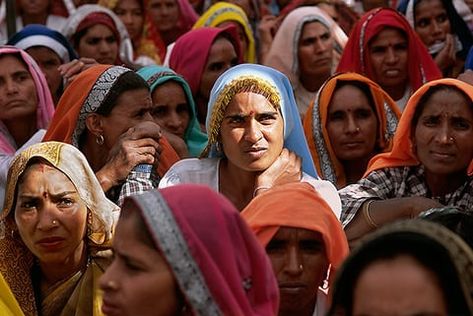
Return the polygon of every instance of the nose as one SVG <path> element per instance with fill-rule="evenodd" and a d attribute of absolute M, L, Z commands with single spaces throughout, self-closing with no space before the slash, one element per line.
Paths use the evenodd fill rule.
<path fill-rule="evenodd" d="M 326 52 L 329 46 L 328 42 L 325 42 L 320 39 L 318 39 L 314 44 L 314 50 L 316 54 L 318 54 Z"/>
<path fill-rule="evenodd" d="M 442 33 L 443 31 L 438 22 L 434 20 L 432 23 L 432 29 L 431 27 L 432 34 L 433 34 L 437 35 Z"/>
<path fill-rule="evenodd" d="M 59 219 L 60 215 L 56 212 L 54 204 L 48 201 L 46 201 L 43 205 L 39 206 L 42 207 L 38 213 L 38 222 L 37 226 L 38 230 L 44 231 L 48 231 L 55 228 L 59 225 L 60 221 Z"/>
<path fill-rule="evenodd" d="M 125 13 L 125 14 L 121 16 L 121 19 L 125 25 L 130 25 L 132 22 L 132 16 L 130 12 L 129 12 Z"/>
<path fill-rule="evenodd" d="M 386 63 L 391 64 L 395 64 L 397 62 L 398 58 L 398 57 L 395 51 L 392 47 L 389 47 L 386 52 L 386 54 L 385 59 Z"/>
<path fill-rule="evenodd" d="M 262 133 L 258 123 L 253 117 L 249 122 L 245 129 L 245 135 L 244 139 L 249 142 L 253 144 L 257 143 L 262 137 Z"/>
<path fill-rule="evenodd" d="M 170 130 L 177 131 L 181 126 L 182 125 L 182 121 L 180 117 L 177 113 L 173 112 L 169 117 L 167 121 L 166 120 L 166 124 Z"/>
<path fill-rule="evenodd" d="M 111 51 L 110 44 L 105 41 L 107 40 L 102 39 L 99 43 L 99 50 L 101 54 L 105 55 L 109 53 Z"/>
<path fill-rule="evenodd" d="M 347 121 L 346 119 L 345 129 L 346 133 L 352 134 L 356 133 L 360 131 L 357 121 L 353 116 L 354 115 L 349 114 L 348 116 L 347 114 Z"/>
<path fill-rule="evenodd" d="M 438 129 L 436 134 L 435 135 L 436 138 L 434 139 L 440 144 L 448 144 L 450 143 L 452 138 L 450 134 L 450 129 L 447 122 L 444 122 Z"/>
<path fill-rule="evenodd" d="M 19 88 L 17 83 L 13 80 L 9 78 L 6 81 L 6 92 L 9 94 L 13 94 L 18 93 L 19 90 L 17 89 Z"/>
<path fill-rule="evenodd" d="M 296 246 L 291 246 L 288 251 L 285 268 L 285 272 L 291 275 L 296 276 L 302 274 L 303 270 L 303 265 L 299 251 L 299 250 Z"/>
<path fill-rule="evenodd" d="M 143 116 L 143 121 L 151 121 L 155 122 L 154 121 L 153 115 L 152 115 L 150 110 L 146 112 Z"/>
<path fill-rule="evenodd" d="M 99 286 L 104 292 L 117 290 L 119 286 L 119 283 L 115 280 L 119 279 L 115 277 L 116 272 L 115 274 L 117 264 L 116 260 L 113 260 L 112 262 L 105 271 L 103 275 L 100 277 L 99 282 Z"/>

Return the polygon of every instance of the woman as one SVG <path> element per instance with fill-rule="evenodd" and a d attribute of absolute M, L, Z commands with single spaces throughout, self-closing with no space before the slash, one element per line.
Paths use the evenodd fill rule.
<path fill-rule="evenodd" d="M 110 10 L 98 5 L 82 5 L 70 16 L 61 32 L 71 42 L 79 57 L 93 58 L 99 63 L 120 65 L 124 63 L 132 68 L 134 64 L 133 55 L 133 47 L 125 26 L 117 16 Z"/>
<path fill-rule="evenodd" d="M 155 24 L 150 20 L 149 14 L 145 14 L 145 0 L 101 0 L 97 3 L 113 11 L 121 20 L 125 26 L 130 37 L 133 46 L 134 58 L 135 64 L 143 66 L 154 64 L 161 64 L 164 59 L 166 47 L 157 30 Z"/>
<path fill-rule="evenodd" d="M 348 244 L 342 227 L 330 207 L 318 193 L 308 183 L 290 183 L 270 190 L 258 196 L 248 204 L 241 214 L 266 250 L 271 262 L 279 285 L 280 297 L 279 315 L 321 316 L 326 314 L 328 309 L 327 302 L 327 291 L 337 270 L 348 253 Z"/>
<path fill-rule="evenodd" d="M 158 191 L 151 191 L 139 196 L 127 199 L 121 214 L 114 239 L 115 259 L 101 279 L 100 285 L 104 293 L 103 312 L 111 315 L 117 312 L 122 315 L 276 315 L 278 303 L 277 285 L 268 260 L 261 247 L 234 207 L 226 199 L 204 186 L 190 185 L 183 185 Z M 141 267 L 138 271 L 134 269 L 135 265 Z"/>
<path fill-rule="evenodd" d="M 181 36 L 190 30 L 198 18 L 198 16 L 191 4 L 186 0 L 148 0 L 147 13 L 152 23 L 157 27 L 158 31 L 166 46 L 176 41 Z"/>
<path fill-rule="evenodd" d="M 292 90 L 288 80 L 282 73 L 265 66 L 249 64 L 243 64 L 227 70 L 217 81 L 212 90 L 206 124 L 209 140 L 207 146 L 201 156 L 205 159 L 184 159 L 172 166 L 160 183 L 160 188 L 183 183 L 198 183 L 205 184 L 224 195 L 241 211 L 255 196 L 272 187 L 289 182 L 309 182 L 325 197 L 336 214 L 339 212 L 340 203 L 336 191 L 331 183 L 319 180 L 304 137 Z"/>
<path fill-rule="evenodd" d="M 304 130 L 315 165 L 322 178 L 330 181 L 339 188 L 358 181 L 366 170 L 369 160 L 376 154 L 390 149 L 391 141 L 397 126 L 400 112 L 395 102 L 376 83 L 361 75 L 354 73 L 343 73 L 334 75 L 326 81 L 319 91 L 315 99 L 309 108 L 304 120 Z"/>
<path fill-rule="evenodd" d="M 278 30 L 272 43 L 271 48 L 265 60 L 264 64 L 283 72 L 291 81 L 300 115 L 303 118 L 311 102 L 314 98 L 318 90 L 334 71 L 336 67 L 347 38 L 343 31 L 338 26 L 327 14 L 317 7 L 302 7 L 294 10 L 286 17 Z"/>
<path fill-rule="evenodd" d="M 186 150 L 192 158 L 200 155 L 207 142 L 207 135 L 200 130 L 199 122 L 197 121 L 195 105 L 189 85 L 182 77 L 178 75 L 170 68 L 157 66 L 148 66 L 140 69 L 137 73 L 146 80 L 150 88 L 153 105 L 152 115 L 156 123 L 166 131 L 176 136 L 185 141 Z"/>
<path fill-rule="evenodd" d="M 229 3 L 221 1 L 214 4 L 207 10 L 204 13 L 197 21 L 194 26 L 194 28 L 207 27 L 224 27 L 229 25 L 233 25 L 238 29 L 239 41 L 241 50 L 244 54 L 243 62 L 250 63 L 256 63 L 255 41 L 251 26 L 245 13 L 239 6 Z"/>
<path fill-rule="evenodd" d="M 442 72 L 444 77 L 456 78 L 463 70 L 464 63 L 469 50 L 473 43 L 473 36 L 468 26 L 459 14 L 451 1 L 443 0 L 405 0 L 399 5 L 398 10 L 404 14 L 409 23 L 415 30 Z"/>
<path fill-rule="evenodd" d="M 459 237 L 440 225 L 421 220 L 411 220 L 392 224 L 371 235 L 357 248 L 348 257 L 336 279 L 331 309 L 328 315 L 383 315 L 390 314 L 403 315 L 407 314 L 426 315 L 471 315 L 473 311 L 473 298 L 471 292 L 473 285 L 473 252 Z"/>
<path fill-rule="evenodd" d="M 469 140 L 473 135 L 473 90 L 471 85 L 455 79 L 442 79 L 425 84 L 412 96 L 399 123 L 393 142 L 392 150 L 374 157 L 370 162 L 364 179 L 339 191 L 343 203 L 342 220 L 349 240 L 355 240 L 368 232 L 396 219 L 414 217 L 423 211 L 433 207 L 454 206 L 468 212 L 473 201 L 472 173 L 473 169 L 473 145 Z"/>
<path fill-rule="evenodd" d="M 49 88 L 52 93 L 54 103 L 56 105 L 64 89 L 63 78 L 58 68 L 60 65 L 68 63 L 77 58 L 77 55 L 69 42 L 61 33 L 39 24 L 33 24 L 27 26 L 17 33 L 6 44 L 15 46 L 26 51 L 37 62 L 46 78 Z"/>
<path fill-rule="evenodd" d="M 118 216 L 119 208 L 106 198 L 85 157 L 73 146 L 56 142 L 46 142 L 29 147 L 16 157 L 9 172 L 5 203 L 0 217 L 5 232 L 0 240 L 0 270 L 9 284 L 25 315 L 100 315 L 101 300 L 95 283 L 110 261 L 110 244 L 113 226 Z"/>
<path fill-rule="evenodd" d="M 207 113 L 207 105 L 209 101 L 210 91 L 218 77 L 226 70 L 242 61 L 242 56 L 238 42 L 238 36 L 235 28 L 233 26 L 224 28 L 201 28 L 193 30 L 180 37 L 172 49 L 169 61 L 169 67 L 182 76 L 189 84 L 196 104 L 197 112 L 197 117 L 202 128 L 205 129 L 205 120 Z"/>
<path fill-rule="evenodd" d="M 0 88 L 0 139 L 0 203 L 3 201 L 7 172 L 11 161 L 16 154 L 28 146 L 40 142 L 54 113 L 54 104 L 45 78 L 40 68 L 30 55 L 20 49 L 10 46 L 2 46 L 0 50 L 0 77 L 2 84 Z"/>
<path fill-rule="evenodd" d="M 54 140 L 69 143 L 80 149 L 84 154 L 99 180 L 103 189 L 113 201 L 121 203 L 125 195 L 139 193 L 157 186 L 159 179 L 171 164 L 179 159 L 169 143 L 161 135 L 159 126 L 152 122 L 151 110 L 152 104 L 148 86 L 144 80 L 130 69 L 121 66 L 97 65 L 82 72 L 76 78 L 66 89 L 58 105 L 50 126 L 44 138 L 45 141 Z M 129 183 L 129 176 L 134 168 L 141 164 L 155 164 L 155 170 L 144 180 L 129 192 L 122 191 L 125 184 Z"/>
<path fill-rule="evenodd" d="M 441 78 L 441 73 L 425 47 L 407 21 L 400 13 L 388 8 L 379 8 L 366 13 L 355 26 L 338 65 L 337 72 L 354 72 L 364 75 L 382 87 L 397 104 L 402 111 L 411 95 L 426 82 Z"/>

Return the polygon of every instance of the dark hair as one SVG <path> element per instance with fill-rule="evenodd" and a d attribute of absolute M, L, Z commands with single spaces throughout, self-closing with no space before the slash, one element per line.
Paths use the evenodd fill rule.
<path fill-rule="evenodd" d="M 96 113 L 104 116 L 108 116 L 116 105 L 119 97 L 125 92 L 135 90 L 139 90 L 144 89 L 149 90 L 149 86 L 144 79 L 133 71 L 129 71 L 122 74 L 113 85 L 100 106 L 96 111 Z"/>
<path fill-rule="evenodd" d="M 133 220 L 134 224 L 137 234 L 138 239 L 142 242 L 147 246 L 158 251 L 158 249 L 147 226 L 146 225 L 137 207 L 131 198 L 126 198 L 123 205 L 119 218 L 119 220 L 125 219 L 129 219 Z"/>
<path fill-rule="evenodd" d="M 426 105 L 434 94 L 440 91 L 447 91 L 460 93 L 463 97 L 470 105 L 473 109 L 473 103 L 470 97 L 464 92 L 460 89 L 455 86 L 450 85 L 446 84 L 438 84 L 440 85 L 431 86 L 422 96 L 418 102 L 418 103 L 412 118 L 411 125 L 412 132 L 414 131 L 418 123 L 420 117 L 423 112 Z"/>
<path fill-rule="evenodd" d="M 333 300 L 328 315 L 352 315 L 354 290 L 360 276 L 368 266 L 375 262 L 391 260 L 404 255 L 411 257 L 424 267 L 436 275 L 447 305 L 448 315 L 469 315 L 468 305 L 463 292 L 459 274 L 454 263 L 452 257 L 445 245 L 426 234 L 420 232 L 400 230 L 394 230 L 388 233 L 380 234 L 358 247 L 345 262 L 336 279 L 333 291 Z M 417 223 L 425 221 L 417 220 Z"/>
<path fill-rule="evenodd" d="M 6 57 L 11 56 L 15 57 L 27 70 L 30 74 L 31 76 L 30 70 L 28 65 L 23 58 L 19 52 L 16 52 L 12 53 L 0 54 L 0 60 Z M 33 59 L 32 56 L 31 58 Z"/>

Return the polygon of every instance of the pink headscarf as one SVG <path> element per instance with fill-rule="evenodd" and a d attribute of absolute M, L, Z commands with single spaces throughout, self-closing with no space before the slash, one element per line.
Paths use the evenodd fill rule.
<path fill-rule="evenodd" d="M 191 29 L 199 17 L 195 11 L 193 7 L 189 2 L 188 0 L 177 0 L 177 3 L 180 11 L 179 22 L 179 27 L 183 30 L 187 31 Z"/>
<path fill-rule="evenodd" d="M 189 83 L 194 98 L 199 90 L 201 80 L 211 47 L 217 37 L 223 34 L 227 34 L 231 40 L 235 48 L 239 61 L 243 61 L 236 28 L 233 25 L 225 28 L 207 27 L 192 30 L 181 36 L 176 42 L 170 56 L 169 66 L 177 73 L 183 76 L 185 80 Z"/>
<path fill-rule="evenodd" d="M 33 58 L 24 51 L 13 46 L 2 46 L 0 49 L 0 55 L 11 54 L 18 55 L 27 66 L 28 70 L 34 81 L 38 100 L 37 107 L 37 120 L 36 124 L 37 129 L 46 129 L 54 113 L 54 105 L 50 91 L 46 80 L 41 70 Z M 4 124 L 0 121 L 0 153 L 11 155 L 14 154 L 17 148 L 10 141 L 11 138 L 10 133 Z"/>
<path fill-rule="evenodd" d="M 224 197 L 205 186 L 190 184 L 170 187 L 165 189 L 149 191 L 143 194 L 127 198 L 123 212 L 128 210 L 127 203 L 133 203 L 133 208 L 139 210 L 154 241 L 169 265 L 189 308 L 188 314 L 197 315 L 276 315 L 278 310 L 278 288 L 271 265 L 264 251 L 233 205 Z"/>

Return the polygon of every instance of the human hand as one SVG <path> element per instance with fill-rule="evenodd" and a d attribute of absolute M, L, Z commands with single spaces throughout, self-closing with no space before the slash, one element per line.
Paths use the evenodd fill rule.
<path fill-rule="evenodd" d="M 434 59 L 439 68 L 443 71 L 450 67 L 454 65 L 456 61 L 456 57 L 455 44 L 453 36 L 451 34 L 447 34 L 445 44 L 444 46 L 435 57 Z"/>
<path fill-rule="evenodd" d="M 434 208 L 444 207 L 445 206 L 433 199 L 419 196 L 415 196 L 406 198 L 404 199 L 407 199 L 406 204 L 408 206 L 407 211 L 407 217 L 412 218 L 416 217 L 421 213 L 429 209 Z"/>
<path fill-rule="evenodd" d="M 161 129 L 156 123 L 149 121 L 139 123 L 135 126 L 130 128 L 120 136 L 117 142 L 112 148 L 109 153 L 106 164 L 97 172 L 97 176 L 105 191 L 123 182 L 134 167 L 139 164 L 152 164 L 157 165 L 161 151 L 161 146 L 158 144 L 161 137 Z"/>
<path fill-rule="evenodd" d="M 276 32 L 277 21 L 277 17 L 272 15 L 266 15 L 261 18 L 259 25 L 258 23 L 258 30 L 260 37 L 260 41 L 262 41 L 266 43 L 271 43 Z"/>
<path fill-rule="evenodd" d="M 256 177 L 255 184 L 255 188 L 261 187 L 268 188 L 287 183 L 300 181 L 302 174 L 302 162 L 301 158 L 297 156 L 294 152 L 289 151 L 288 149 L 284 148 L 279 156 L 273 163 L 269 168 L 262 172 Z"/>
<path fill-rule="evenodd" d="M 181 159 L 189 157 L 189 153 L 187 145 L 184 140 L 180 137 L 163 129 L 163 136 L 165 137 Z"/>
<path fill-rule="evenodd" d="M 464 71 L 466 72 L 460 74 L 457 79 L 467 83 L 471 85 L 473 85 L 473 70 L 468 69 Z"/>
<path fill-rule="evenodd" d="M 98 63 L 95 59 L 89 58 L 82 58 L 78 59 L 74 59 L 68 63 L 63 64 L 58 67 L 58 70 L 65 80 L 66 81 L 66 85 L 73 81 L 76 77 L 79 74 L 83 71 L 95 65 L 98 65 Z"/>

